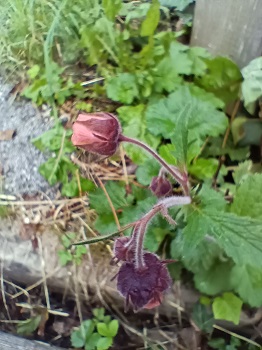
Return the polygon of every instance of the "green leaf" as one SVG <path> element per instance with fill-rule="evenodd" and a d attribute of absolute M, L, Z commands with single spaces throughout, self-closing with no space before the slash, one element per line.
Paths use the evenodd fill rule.
<path fill-rule="evenodd" d="M 217 339 L 211 339 L 208 343 L 208 344 L 212 349 L 223 350 L 227 350 L 226 343 L 225 339 L 219 338 L 215 338 Z"/>
<path fill-rule="evenodd" d="M 122 6 L 122 0 L 103 0 L 102 3 L 104 10 L 104 11 L 106 15 L 109 20 L 113 21 L 120 10 Z"/>
<path fill-rule="evenodd" d="M 141 36 L 149 36 L 153 35 L 158 25 L 160 18 L 160 5 L 158 0 L 152 0 L 152 3 L 148 11 L 145 19 L 142 23 L 141 28 Z"/>
<path fill-rule="evenodd" d="M 261 226 L 262 224 L 262 198 L 261 193 L 262 195 L 262 174 L 252 174 L 247 177 L 246 180 L 242 181 L 241 184 L 237 187 L 233 202 L 231 206 L 231 212 L 241 216 L 247 216 L 261 220 Z"/>
<path fill-rule="evenodd" d="M 242 73 L 244 78 L 244 80 L 242 84 L 242 93 L 244 101 L 245 107 L 248 109 L 252 103 L 262 96 L 262 57 L 258 57 L 251 61 L 247 66 L 242 69 Z"/>
<path fill-rule="evenodd" d="M 96 326 L 97 326 L 98 333 L 103 336 L 108 337 L 110 337 L 111 336 L 108 325 L 102 322 L 98 322 Z"/>
<path fill-rule="evenodd" d="M 201 76 L 205 74 L 206 73 L 207 65 L 205 61 L 206 58 L 210 58 L 211 56 L 209 52 L 204 48 L 198 47 L 190 47 L 188 51 L 188 56 L 192 62 L 191 73 L 192 74 L 196 76 Z"/>
<path fill-rule="evenodd" d="M 196 79 L 196 83 L 203 88 L 208 91 L 214 93 L 217 97 L 221 99 L 226 103 L 233 101 L 238 98 L 240 87 L 242 80 L 242 76 L 240 71 L 238 67 L 234 62 L 229 59 L 225 57 L 217 57 L 206 61 L 207 67 L 207 72 L 201 77 Z"/>
<path fill-rule="evenodd" d="M 18 334 L 26 336 L 26 335 L 30 335 L 38 328 L 41 321 L 41 315 L 36 315 L 26 320 L 22 321 L 17 324 L 17 332 Z"/>
<path fill-rule="evenodd" d="M 120 182 L 108 182 L 105 186 L 107 193 L 111 200 L 113 205 L 116 210 L 124 207 L 128 205 L 128 203 L 126 197 L 126 193 L 124 185 L 124 183 Z M 109 204 L 105 194 L 102 188 L 97 188 L 95 191 L 89 194 L 91 208 L 95 209 L 98 214 L 102 215 L 110 212 L 111 210 L 109 206 Z"/>
<path fill-rule="evenodd" d="M 203 158 L 197 158 L 197 159 L 193 164 L 189 165 L 188 170 L 190 174 L 196 177 L 201 180 L 212 179 L 218 167 L 218 160 L 214 158 L 205 159 Z"/>
<path fill-rule="evenodd" d="M 237 168 L 236 169 L 233 174 L 234 182 L 237 184 L 235 185 L 239 185 L 248 178 L 251 173 L 252 169 L 252 161 L 250 160 L 248 160 L 242 163 L 239 163 Z"/>
<path fill-rule="evenodd" d="M 226 292 L 220 297 L 216 297 L 213 302 L 212 307 L 215 319 L 221 319 L 225 320 L 230 321 L 237 325 L 239 323 L 241 310 L 242 306 L 243 303 L 241 299 L 240 299 L 232 293 L 228 292 Z"/>
<path fill-rule="evenodd" d="M 80 330 L 77 330 L 73 331 L 70 338 L 71 338 L 71 342 L 72 346 L 74 346 L 76 348 L 80 348 L 84 346 L 85 344 L 85 335 L 82 334 Z"/>
<path fill-rule="evenodd" d="M 40 71 L 40 67 L 39 65 L 35 65 L 31 67 L 27 72 L 28 75 L 31 80 L 35 79 L 39 73 Z"/>
<path fill-rule="evenodd" d="M 188 75 L 192 73 L 192 62 L 188 54 L 188 46 L 187 46 L 175 41 L 173 41 L 170 46 L 170 52 L 169 50 L 171 61 L 175 70 L 178 74 L 183 74 Z"/>
<path fill-rule="evenodd" d="M 96 332 L 92 333 L 86 340 L 85 346 L 85 350 L 92 350 L 97 349 L 97 345 L 99 341 L 101 338 L 100 334 L 99 334 Z"/>
<path fill-rule="evenodd" d="M 212 313 L 209 308 L 205 306 L 198 303 L 194 305 L 193 309 L 192 318 L 195 324 L 203 331 L 207 333 L 211 333 L 213 329 L 213 325 L 215 322 Z"/>
<path fill-rule="evenodd" d="M 225 212 L 221 202 L 212 200 L 214 191 L 205 189 L 201 191 L 196 200 L 200 200 L 202 204 L 194 204 L 184 207 L 187 213 L 187 224 L 183 231 L 185 236 L 186 244 L 188 244 L 188 251 L 192 251 L 207 235 L 213 237 L 219 246 L 224 250 L 226 254 L 234 260 L 236 264 L 242 264 L 243 260 L 248 264 L 259 267 L 262 266 L 262 222 L 248 217 L 241 217 L 234 214 Z"/>
<path fill-rule="evenodd" d="M 178 72 L 177 67 L 173 62 L 170 57 L 164 57 L 156 66 L 154 70 L 153 69 L 152 74 L 154 81 L 154 87 L 153 85 L 154 90 L 158 93 L 160 93 L 164 91 L 171 92 L 173 91 L 181 85 L 182 79 L 179 75 L 180 72 Z M 179 59 L 183 62 L 183 57 Z M 179 68 L 183 69 L 183 66 Z"/>
<path fill-rule="evenodd" d="M 225 131 L 227 124 L 227 119 L 224 113 L 217 110 L 211 102 L 206 101 L 202 101 L 194 97 L 187 86 L 181 86 L 178 90 L 171 94 L 167 98 L 163 98 L 156 102 L 150 103 L 146 111 L 146 115 L 149 131 L 156 135 L 160 135 L 167 139 L 171 138 L 173 144 L 175 145 L 177 152 L 182 150 L 184 154 L 185 145 L 183 145 L 186 138 L 186 128 L 188 131 L 188 138 L 187 147 L 192 144 L 191 148 L 190 157 L 188 161 L 198 154 L 204 141 L 207 136 L 217 136 Z M 181 119 L 181 128 L 185 127 L 182 135 L 175 130 L 179 119 Z M 184 127 L 182 122 L 185 117 L 184 123 Z M 188 119 L 188 126 L 186 122 Z"/>
<path fill-rule="evenodd" d="M 234 289 L 239 295 L 243 301 L 247 303 L 252 307 L 260 307 L 262 303 L 262 276 L 261 269 L 256 269 L 252 267 L 245 265 L 237 265 L 232 268 L 231 274 L 231 284 Z"/>
<path fill-rule="evenodd" d="M 120 73 L 115 77 L 109 78 L 106 84 L 106 88 L 107 96 L 114 101 L 123 102 L 121 103 L 127 104 L 131 104 L 134 100 L 135 98 L 139 96 L 139 93 L 137 85 L 136 78 L 133 74 L 129 73 Z"/>
<path fill-rule="evenodd" d="M 73 257 L 70 251 L 64 250 L 60 250 L 59 252 L 58 250 L 58 255 L 60 264 L 63 266 L 67 265 L 70 261 L 71 263 L 73 259 Z"/>
<path fill-rule="evenodd" d="M 139 182 L 143 185 L 148 185 L 151 183 L 152 177 L 157 176 L 159 172 L 160 168 L 160 166 L 157 162 L 153 161 L 150 159 L 149 159 L 145 161 L 143 165 L 139 166 L 136 172 L 136 176 L 138 181 Z"/>
<path fill-rule="evenodd" d="M 99 339 L 97 343 L 97 350 L 105 350 L 109 349 L 112 345 L 113 343 L 113 339 L 110 337 L 103 337 Z"/>
<path fill-rule="evenodd" d="M 93 315 L 100 321 L 103 321 L 105 316 L 104 313 L 105 315 L 105 309 L 103 308 L 96 308 L 92 310 Z"/>
<path fill-rule="evenodd" d="M 115 337 L 117 334 L 119 328 L 119 324 L 118 320 L 112 320 L 108 325 L 110 333 L 111 338 L 112 337 Z"/>
<path fill-rule="evenodd" d="M 230 281 L 231 276 L 232 262 L 223 262 L 216 260 L 209 270 L 202 270 L 195 274 L 194 279 L 195 285 L 198 290 L 203 293 L 209 295 L 216 295 L 220 293 L 231 289 L 231 279 Z"/>

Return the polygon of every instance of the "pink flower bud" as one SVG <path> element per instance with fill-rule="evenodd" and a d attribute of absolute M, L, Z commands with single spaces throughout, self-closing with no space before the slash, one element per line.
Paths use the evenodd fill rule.
<path fill-rule="evenodd" d="M 104 112 L 98 112 L 94 113 L 84 114 L 79 114 L 77 119 L 73 126 L 73 134 L 71 139 L 73 144 L 78 147 L 82 148 L 89 152 L 107 156 L 111 156 L 115 153 L 119 143 L 119 137 L 121 133 L 121 127 L 119 122 L 117 118 L 112 114 Z"/>
<path fill-rule="evenodd" d="M 172 186 L 170 182 L 166 178 L 161 176 L 156 176 L 158 177 L 153 177 L 149 188 L 158 198 L 164 197 L 170 195 L 172 192 Z"/>

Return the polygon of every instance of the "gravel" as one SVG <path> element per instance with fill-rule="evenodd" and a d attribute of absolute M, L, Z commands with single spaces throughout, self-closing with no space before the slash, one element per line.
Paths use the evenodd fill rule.
<path fill-rule="evenodd" d="M 34 107 L 31 103 L 24 100 L 14 100 L 14 96 L 10 94 L 12 87 L 10 84 L 5 84 L 0 78 L 0 130 L 15 129 L 16 133 L 12 140 L 4 141 L 0 141 L 0 168 L 2 168 L 2 183 L 3 192 L 7 194 L 20 195 L 26 194 L 31 195 L 41 192 L 50 193 L 50 187 L 46 180 L 38 173 L 38 166 L 47 160 L 47 156 L 37 150 L 31 142 L 32 139 L 40 135 L 47 130 L 51 128 L 52 123 L 48 117 L 44 117 L 42 113 Z"/>

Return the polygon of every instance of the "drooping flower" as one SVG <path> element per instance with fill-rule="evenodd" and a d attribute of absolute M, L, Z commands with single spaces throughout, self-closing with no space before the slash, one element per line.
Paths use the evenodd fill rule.
<path fill-rule="evenodd" d="M 163 294 L 170 288 L 172 281 L 166 266 L 166 262 L 160 260 L 154 253 L 145 252 L 144 257 L 145 267 L 142 269 L 137 269 L 134 261 L 126 261 L 120 268 L 117 278 L 117 288 L 119 292 L 126 300 L 126 309 L 130 305 L 137 311 L 142 308 L 146 308 L 149 309 L 157 306 L 161 304 L 163 298 Z"/>
<path fill-rule="evenodd" d="M 170 195 L 172 192 L 172 185 L 169 180 L 162 176 L 155 176 L 157 177 L 153 177 L 149 188 L 158 198 L 164 197 Z"/>
<path fill-rule="evenodd" d="M 132 238 L 123 236 L 124 237 L 119 237 L 115 239 L 113 248 L 114 258 L 117 261 L 132 261 L 134 257 L 134 246 L 130 244 L 131 239 Z"/>
<path fill-rule="evenodd" d="M 112 114 L 104 112 L 97 112 L 95 113 L 83 114 L 79 114 L 77 119 L 73 126 L 73 134 L 71 140 L 74 145 L 92 153 L 96 153 L 102 155 L 108 156 L 112 156 L 116 151 L 119 144 L 119 137 L 121 133 L 121 126 L 117 118 Z"/>

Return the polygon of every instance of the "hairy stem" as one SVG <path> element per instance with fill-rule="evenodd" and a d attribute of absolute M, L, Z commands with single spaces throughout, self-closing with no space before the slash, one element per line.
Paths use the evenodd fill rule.
<path fill-rule="evenodd" d="M 163 158 L 159 156 L 157 152 L 156 152 L 151 148 L 143 142 L 136 139 L 130 138 L 123 135 L 120 135 L 119 140 L 121 142 L 126 142 L 137 145 L 138 146 L 144 149 L 154 157 L 167 171 L 182 187 L 184 191 L 184 192 L 187 196 L 189 193 L 189 189 L 187 176 L 184 175 L 186 174 L 182 174 L 180 170 L 177 167 L 169 165 Z"/>

